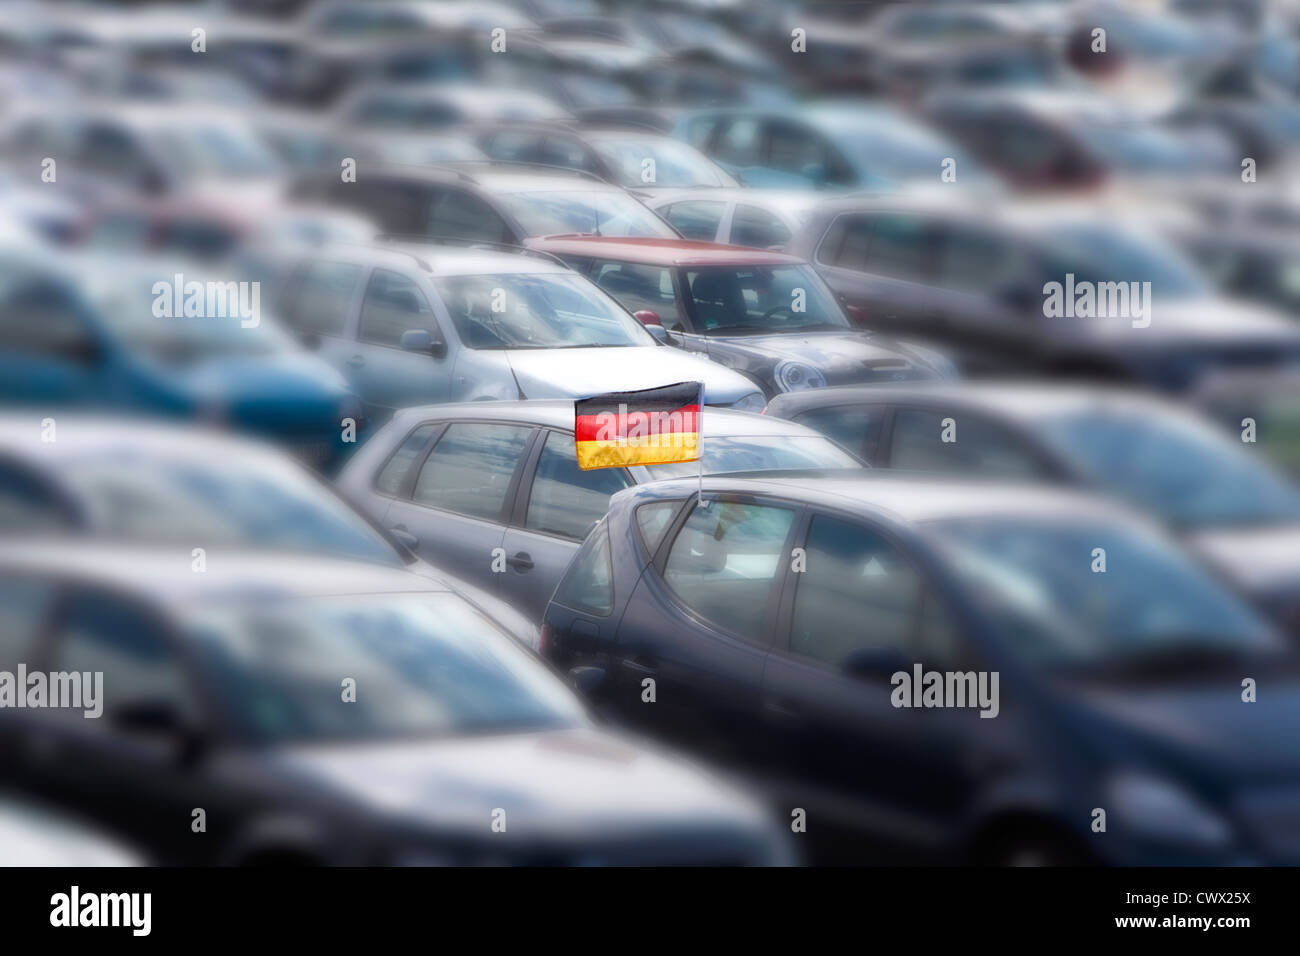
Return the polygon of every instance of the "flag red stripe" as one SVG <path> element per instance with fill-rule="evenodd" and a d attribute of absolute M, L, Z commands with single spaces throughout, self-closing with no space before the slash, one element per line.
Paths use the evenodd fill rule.
<path fill-rule="evenodd" d="M 688 433 L 698 432 L 699 404 L 688 404 L 672 410 L 660 409 L 643 411 L 630 408 L 626 415 L 618 415 L 614 409 L 609 409 L 608 416 L 585 414 L 577 416 L 575 420 L 575 440 L 580 442 L 606 440 L 619 437 L 626 437 L 632 425 L 639 421 L 643 429 L 647 428 L 650 416 L 658 416 L 656 420 L 659 434 L 683 432 Z M 613 435 L 599 436 L 603 426 L 607 426 L 609 418 L 617 418 L 616 430 Z M 680 427 L 672 427 L 677 423 L 668 415 L 677 415 L 680 422 Z"/>

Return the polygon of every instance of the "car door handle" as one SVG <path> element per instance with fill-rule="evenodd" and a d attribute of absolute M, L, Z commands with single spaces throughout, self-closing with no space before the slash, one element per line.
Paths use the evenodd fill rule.
<path fill-rule="evenodd" d="M 357 368 L 364 366 L 366 363 L 365 357 L 360 354 L 356 354 L 347 359 L 347 364 L 352 367 Z"/>
<path fill-rule="evenodd" d="M 649 676 L 657 673 L 657 668 L 650 659 L 643 657 L 628 659 L 622 659 L 621 664 L 622 668 L 633 673 Z"/>
<path fill-rule="evenodd" d="M 521 573 L 527 572 L 535 566 L 529 554 L 521 551 L 508 558 L 506 563 L 517 571 Z"/>
<path fill-rule="evenodd" d="M 764 711 L 771 715 L 784 719 L 793 719 L 800 716 L 800 709 L 790 701 L 782 699 L 765 698 L 763 702 Z"/>

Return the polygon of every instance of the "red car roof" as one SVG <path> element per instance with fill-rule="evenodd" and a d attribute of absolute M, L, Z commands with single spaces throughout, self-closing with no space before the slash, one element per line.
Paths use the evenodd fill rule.
<path fill-rule="evenodd" d="M 685 239 L 592 236 L 575 234 L 550 236 L 526 240 L 527 246 L 556 255 L 576 255 L 662 266 L 717 265 L 795 265 L 804 263 L 803 259 L 791 255 L 752 248 Z"/>

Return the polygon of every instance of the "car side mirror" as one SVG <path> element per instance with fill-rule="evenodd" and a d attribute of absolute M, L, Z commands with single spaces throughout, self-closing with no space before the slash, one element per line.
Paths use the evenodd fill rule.
<path fill-rule="evenodd" d="M 400 346 L 403 350 L 431 355 L 436 358 L 442 357 L 446 351 L 445 343 L 428 330 L 424 329 L 411 329 L 401 333 Z"/>
<path fill-rule="evenodd" d="M 604 668 L 593 666 L 578 666 L 570 669 L 569 676 L 573 686 L 581 696 L 589 697 L 595 694 L 604 683 L 606 675 Z"/>
<path fill-rule="evenodd" d="M 643 326 L 650 327 L 657 326 L 662 327 L 662 322 L 660 317 L 656 312 L 649 310 L 638 310 L 632 314 Z"/>

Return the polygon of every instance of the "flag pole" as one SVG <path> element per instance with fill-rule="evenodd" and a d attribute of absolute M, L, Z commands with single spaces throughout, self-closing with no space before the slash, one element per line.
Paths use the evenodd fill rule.
<path fill-rule="evenodd" d="M 703 465 L 702 444 L 703 440 L 702 423 L 702 416 L 704 405 L 704 388 L 701 382 L 697 408 L 697 419 L 696 423 L 697 443 L 698 483 L 697 508 L 703 510 Z"/>

